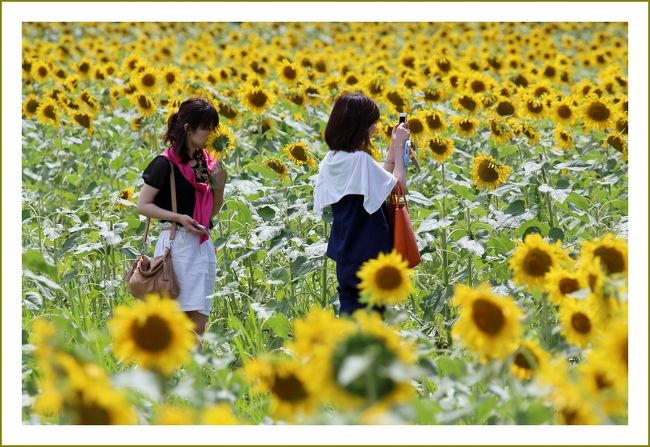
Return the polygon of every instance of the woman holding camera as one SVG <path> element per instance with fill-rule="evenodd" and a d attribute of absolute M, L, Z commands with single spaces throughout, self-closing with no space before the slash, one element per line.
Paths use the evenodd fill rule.
<path fill-rule="evenodd" d="M 144 184 L 141 190 L 137 209 L 140 214 L 160 220 L 160 235 L 157 241 L 154 256 L 162 255 L 166 247 L 170 247 L 170 234 L 173 221 L 177 223 L 177 230 L 172 249 L 172 264 L 180 286 L 180 293 L 177 298 L 180 308 L 194 321 L 196 333 L 202 336 L 210 313 L 211 297 L 216 279 L 216 259 L 214 247 L 208 231 L 213 227 L 212 218 L 217 215 L 223 203 L 226 174 L 220 162 L 213 159 L 203 147 L 210 132 L 219 125 L 219 116 L 213 105 L 199 98 L 185 100 L 168 121 L 168 128 L 163 140 L 171 146 L 151 161 L 143 173 Z M 177 212 L 173 212 L 170 182 L 170 173 L 173 165 Z"/>
<path fill-rule="evenodd" d="M 389 253 L 393 247 L 393 241 L 388 220 L 386 201 L 398 182 L 406 193 L 406 172 L 402 156 L 404 145 L 410 134 L 406 124 L 402 123 L 394 127 L 387 156 L 382 166 L 374 160 L 370 154 L 371 144 L 370 140 L 376 129 L 380 114 L 376 102 L 362 94 L 344 94 L 336 99 L 325 130 L 325 138 L 330 150 L 321 162 L 314 192 L 314 212 L 321 214 L 325 206 L 331 205 L 333 221 L 326 255 L 335 261 L 340 305 L 338 314 L 350 314 L 366 305 L 359 302 L 359 293 L 357 272 L 363 263 L 378 256 L 380 252 Z"/>

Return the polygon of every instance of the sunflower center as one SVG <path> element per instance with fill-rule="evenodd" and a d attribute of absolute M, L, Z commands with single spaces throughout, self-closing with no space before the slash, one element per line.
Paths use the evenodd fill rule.
<path fill-rule="evenodd" d="M 387 99 L 401 112 L 403 109 L 405 105 L 405 103 L 404 99 L 400 96 L 398 92 L 389 92 L 387 95 Z"/>
<path fill-rule="evenodd" d="M 295 145 L 290 148 L 290 151 L 292 155 L 296 160 L 301 161 L 307 161 L 307 155 L 305 150 L 302 146 L 296 145 Z"/>
<path fill-rule="evenodd" d="M 554 77 L 556 74 L 556 70 L 555 68 L 551 66 L 547 66 L 545 69 L 544 74 L 546 77 Z"/>
<path fill-rule="evenodd" d="M 566 408 L 561 411 L 564 421 L 566 425 L 576 425 L 578 422 L 578 418 L 579 414 L 577 410 L 572 408 Z"/>
<path fill-rule="evenodd" d="M 319 60 L 315 63 L 314 67 L 318 72 L 323 73 L 327 71 L 327 66 L 324 60 Z"/>
<path fill-rule="evenodd" d="M 45 77 L 47 75 L 48 71 L 46 68 L 41 66 L 40 68 L 39 66 L 38 72 L 41 77 Z"/>
<path fill-rule="evenodd" d="M 527 102 L 527 107 L 530 112 L 537 114 L 537 113 L 541 113 L 543 109 L 543 104 L 539 101 L 532 100 Z"/>
<path fill-rule="evenodd" d="M 470 120 L 464 119 L 466 120 L 461 120 L 459 123 L 460 128 L 464 131 L 469 131 L 473 129 L 474 127 L 474 125 L 472 121 Z"/>
<path fill-rule="evenodd" d="M 548 88 L 541 86 L 543 87 L 538 87 L 534 92 L 534 96 L 539 97 L 543 95 L 548 94 L 549 92 Z"/>
<path fill-rule="evenodd" d="M 564 105 L 559 106 L 557 110 L 558 116 L 563 119 L 568 119 L 572 116 L 572 112 L 570 107 L 567 105 L 562 104 Z"/>
<path fill-rule="evenodd" d="M 576 279 L 572 278 L 562 278 L 559 282 L 559 288 L 560 292 L 564 295 L 575 292 L 575 291 L 579 290 L 579 283 Z"/>
<path fill-rule="evenodd" d="M 514 364 L 523 369 L 532 370 L 534 366 L 529 362 L 529 358 L 533 360 L 537 365 L 538 359 L 532 351 L 528 350 L 529 357 L 522 352 L 517 353 L 514 359 Z"/>
<path fill-rule="evenodd" d="M 263 107 L 266 103 L 268 99 L 268 97 L 263 91 L 259 90 L 249 94 L 248 97 L 249 101 L 256 107 Z"/>
<path fill-rule="evenodd" d="M 151 107 L 151 103 L 147 97 L 143 95 L 138 95 L 138 104 L 144 109 L 148 109 Z"/>
<path fill-rule="evenodd" d="M 478 171 L 478 175 L 481 180 L 485 182 L 489 182 L 489 183 L 497 181 L 499 177 L 499 174 L 496 169 L 494 163 L 489 160 L 485 160 L 480 163 Z"/>
<path fill-rule="evenodd" d="M 48 118 L 53 119 L 51 120 L 56 120 L 56 113 L 53 106 L 51 105 L 47 105 L 42 113 Z"/>
<path fill-rule="evenodd" d="M 426 89 L 424 92 L 424 96 L 425 100 L 430 101 L 437 101 L 439 100 L 441 96 L 439 91 L 438 90 L 434 90 Z"/>
<path fill-rule="evenodd" d="M 276 376 L 271 390 L 273 394 L 283 401 L 296 402 L 303 400 L 308 395 L 301 380 L 291 374 L 286 377 L 280 377 Z"/>
<path fill-rule="evenodd" d="M 172 333 L 167 321 L 156 315 L 151 315 L 141 324 L 135 322 L 131 329 L 131 334 L 135 343 L 140 349 L 151 352 L 158 352 L 164 350 L 171 344 L 172 338 Z"/>
<path fill-rule="evenodd" d="M 591 330 L 591 322 L 588 316 L 580 312 L 576 312 L 578 313 L 573 314 L 571 318 L 571 325 L 575 331 L 581 334 L 588 334 Z"/>
<path fill-rule="evenodd" d="M 611 388 L 613 384 L 604 374 L 598 373 L 595 376 L 595 380 L 597 388 L 600 390 L 607 389 Z"/>
<path fill-rule="evenodd" d="M 90 66 L 88 63 L 84 62 L 79 66 L 79 71 L 83 72 L 81 73 L 86 73 L 89 71 L 90 67 Z"/>
<path fill-rule="evenodd" d="M 83 127 L 87 129 L 91 128 L 90 127 L 90 118 L 88 115 L 84 114 L 75 114 L 74 117 L 75 121 Z"/>
<path fill-rule="evenodd" d="M 476 80 L 471 83 L 471 88 L 474 93 L 478 93 L 482 92 L 486 90 L 486 86 L 484 82 L 479 80 Z"/>
<path fill-rule="evenodd" d="M 129 197 L 129 191 L 127 190 L 123 190 L 125 191 L 121 191 L 120 194 L 119 198 L 125 200 L 127 200 Z"/>
<path fill-rule="evenodd" d="M 424 129 L 424 127 L 421 121 L 417 119 L 410 119 L 408 123 L 410 132 L 414 134 L 418 134 L 422 132 Z"/>
<path fill-rule="evenodd" d="M 169 72 L 165 74 L 165 80 L 167 84 L 172 84 L 175 82 L 176 78 L 176 77 L 175 73 Z"/>
<path fill-rule="evenodd" d="M 31 99 L 33 100 L 29 100 L 26 107 L 29 113 L 35 113 L 37 110 L 39 105 L 38 101 Z"/>
<path fill-rule="evenodd" d="M 279 174 L 284 173 L 283 165 L 281 165 L 278 161 L 272 160 L 268 163 L 268 166 L 277 173 Z"/>
<path fill-rule="evenodd" d="M 383 91 L 383 87 L 381 83 L 380 82 L 376 80 L 372 80 L 369 85 L 369 89 L 372 94 L 378 94 L 382 92 Z"/>
<path fill-rule="evenodd" d="M 469 111 L 472 111 L 476 109 L 477 103 L 470 97 L 466 95 L 464 95 L 459 99 L 459 103 L 466 109 Z"/>
<path fill-rule="evenodd" d="M 442 58 L 437 61 L 437 65 L 438 67 L 441 71 L 446 72 L 450 70 L 451 69 L 451 65 L 449 61 L 446 58 Z"/>
<path fill-rule="evenodd" d="M 296 78 L 297 76 L 297 72 L 293 67 L 289 66 L 285 66 L 283 69 L 283 75 L 288 79 L 292 80 Z"/>
<path fill-rule="evenodd" d="M 505 102 L 500 102 L 497 107 L 497 113 L 501 116 L 509 116 L 513 115 L 515 111 L 514 107 L 511 103 L 504 101 Z"/>
<path fill-rule="evenodd" d="M 617 131 L 621 132 L 625 134 L 628 134 L 628 121 L 626 118 L 622 118 L 617 121 L 616 125 Z"/>
<path fill-rule="evenodd" d="M 111 425 L 111 420 L 110 413 L 104 408 L 100 406 L 92 404 L 90 405 L 84 405 L 82 404 L 78 411 L 79 415 L 79 425 Z"/>
<path fill-rule="evenodd" d="M 622 253 L 614 248 L 606 247 L 599 247 L 594 251 L 594 255 L 600 258 L 601 261 L 605 266 L 607 273 L 611 274 L 623 272 L 625 267 L 625 261 Z"/>
<path fill-rule="evenodd" d="M 384 266 L 376 272 L 375 276 L 376 282 L 378 286 L 381 290 L 387 291 L 394 290 L 400 287 L 403 281 L 399 270 L 392 266 Z"/>
<path fill-rule="evenodd" d="M 536 277 L 543 277 L 550 269 L 553 263 L 552 258 L 543 250 L 535 248 L 529 251 L 524 261 L 524 270 L 528 275 Z"/>
<path fill-rule="evenodd" d="M 434 129 L 440 129 L 442 126 L 442 121 L 438 114 L 432 114 L 426 116 L 426 122 L 429 128 Z"/>
<path fill-rule="evenodd" d="M 228 104 L 223 103 L 219 103 L 218 107 L 219 111 L 219 113 L 230 119 L 232 119 L 237 115 L 237 111 L 232 107 Z"/>
<path fill-rule="evenodd" d="M 353 75 L 349 75 L 351 76 L 347 77 L 346 82 L 349 85 L 354 85 L 358 83 L 359 81 L 357 77 Z"/>
<path fill-rule="evenodd" d="M 446 145 L 442 142 L 436 139 L 434 139 L 429 141 L 429 147 L 431 151 L 439 155 L 441 155 L 445 154 L 447 149 Z"/>
<path fill-rule="evenodd" d="M 610 116 L 610 111 L 607 106 L 600 102 L 593 102 L 588 108 L 587 113 L 590 118 L 595 121 L 600 122 L 608 120 Z"/>
<path fill-rule="evenodd" d="M 502 329 L 505 323 L 505 317 L 501 308 L 488 300 L 480 298 L 475 301 L 472 306 L 472 318 L 479 329 L 483 332 L 491 336 L 497 335 Z"/>

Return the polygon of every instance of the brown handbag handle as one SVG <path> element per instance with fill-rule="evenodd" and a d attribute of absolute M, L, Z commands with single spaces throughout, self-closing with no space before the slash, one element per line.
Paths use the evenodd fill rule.
<path fill-rule="evenodd" d="M 402 189 L 401 185 L 398 180 L 397 184 L 396 182 L 397 193 L 392 193 L 392 197 L 393 195 L 395 197 L 394 202 L 396 205 L 400 205 L 399 200 L 400 197 L 402 197 L 405 205 L 408 211 L 408 205 L 406 197 Z"/>
<path fill-rule="evenodd" d="M 171 200 L 172 202 L 172 210 L 175 214 L 177 211 L 176 192 L 175 183 L 175 179 L 174 168 L 173 164 L 171 160 L 167 159 L 170 165 L 171 170 L 170 173 Z M 146 222 L 144 238 L 141 252 L 143 252 L 146 244 L 147 239 L 150 226 L 151 218 L 147 216 L 147 222 Z M 170 237 L 170 241 L 173 241 L 175 237 L 177 227 L 177 223 L 173 220 L 172 227 Z"/>

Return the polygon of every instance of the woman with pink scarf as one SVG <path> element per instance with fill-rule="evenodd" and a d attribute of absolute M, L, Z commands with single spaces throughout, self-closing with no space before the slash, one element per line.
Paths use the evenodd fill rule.
<path fill-rule="evenodd" d="M 202 335 L 209 317 L 216 276 L 216 259 L 214 246 L 209 234 L 213 226 L 212 217 L 217 215 L 223 203 L 226 174 L 220 162 L 212 158 L 204 148 L 207 137 L 219 124 L 219 116 L 213 105 L 203 99 L 193 98 L 183 102 L 178 110 L 169 119 L 167 132 L 164 137 L 164 142 L 171 145 L 147 166 L 143 174 L 144 182 L 137 207 L 139 214 L 160 220 L 160 235 L 157 241 L 154 257 L 161 255 L 170 244 L 170 232 L 173 221 L 178 224 L 172 248 L 172 259 L 174 270 L 180 285 L 180 293 L 177 299 L 181 309 L 193 320 L 197 334 Z M 174 169 L 177 209 L 176 214 L 172 210 L 170 176 L 171 165 Z"/>

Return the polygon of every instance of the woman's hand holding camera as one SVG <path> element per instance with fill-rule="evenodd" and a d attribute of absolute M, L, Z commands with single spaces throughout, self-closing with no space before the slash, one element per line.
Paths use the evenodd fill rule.
<path fill-rule="evenodd" d="M 393 142 L 395 147 L 399 149 L 403 148 L 405 143 L 410 137 L 410 132 L 407 127 L 407 124 L 401 123 L 394 127 L 392 131 L 391 138 Z"/>

